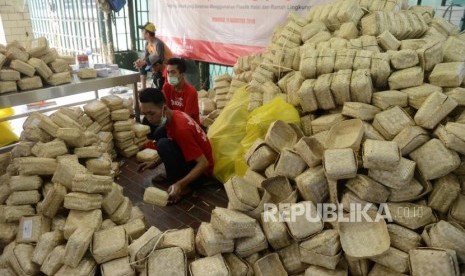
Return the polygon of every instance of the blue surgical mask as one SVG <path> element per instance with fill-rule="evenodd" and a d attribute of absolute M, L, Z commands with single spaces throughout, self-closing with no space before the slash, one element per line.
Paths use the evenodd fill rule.
<path fill-rule="evenodd" d="M 179 78 L 176 76 L 169 76 L 168 79 L 168 83 L 171 85 L 175 86 L 179 84 Z"/>

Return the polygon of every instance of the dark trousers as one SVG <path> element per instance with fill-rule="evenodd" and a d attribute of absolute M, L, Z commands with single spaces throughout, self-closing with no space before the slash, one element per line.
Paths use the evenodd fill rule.
<path fill-rule="evenodd" d="M 180 148 L 173 140 L 166 138 L 162 138 L 157 141 L 157 150 L 160 157 L 165 166 L 165 168 L 168 180 L 172 182 L 176 182 L 186 176 L 196 165 L 196 161 L 191 161 L 187 162 L 184 157 Z M 206 181 L 207 181 L 207 177 L 204 175 L 202 175 L 192 183 L 188 186 L 193 187 L 197 187 Z"/>

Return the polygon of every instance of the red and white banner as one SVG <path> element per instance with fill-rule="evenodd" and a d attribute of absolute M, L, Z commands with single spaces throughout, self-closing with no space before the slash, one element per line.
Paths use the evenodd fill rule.
<path fill-rule="evenodd" d="M 155 23 L 157 29 L 156 35 L 165 42 L 175 55 L 197 60 L 221 64 L 232 65 L 236 62 L 238 57 L 255 53 L 262 51 L 270 42 L 273 31 L 276 26 L 284 24 L 290 12 L 302 15 L 308 14 L 311 7 L 330 2 L 329 0 L 242 0 L 238 1 L 224 0 L 156 0 L 151 2 L 150 13 L 150 21 Z"/>

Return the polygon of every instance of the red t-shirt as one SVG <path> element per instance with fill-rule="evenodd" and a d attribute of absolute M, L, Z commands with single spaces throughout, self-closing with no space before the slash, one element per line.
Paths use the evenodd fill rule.
<path fill-rule="evenodd" d="M 166 104 L 170 109 L 175 110 L 179 110 L 184 112 L 190 116 L 200 125 L 199 112 L 198 95 L 196 89 L 185 81 L 181 91 L 177 92 L 174 86 L 170 85 L 167 81 L 165 83 L 162 90 L 164 94 L 165 98 Z"/>
<path fill-rule="evenodd" d="M 209 163 L 209 167 L 206 175 L 212 176 L 214 163 L 213 164 L 212 150 L 211 145 L 206 134 L 198 124 L 189 116 L 185 113 L 174 109 L 170 122 L 166 126 L 167 132 L 167 136 L 175 142 L 180 147 L 184 157 L 187 162 L 195 160 L 203 154 L 207 159 Z"/>

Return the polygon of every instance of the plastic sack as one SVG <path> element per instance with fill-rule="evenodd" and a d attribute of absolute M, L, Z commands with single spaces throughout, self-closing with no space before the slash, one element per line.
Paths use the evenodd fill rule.
<path fill-rule="evenodd" d="M 1 122 L 0 125 L 0 134 L 1 132 L 0 139 L 0 147 L 3 147 L 16 142 L 18 141 L 18 137 L 13 131 L 9 122 Z M 5 109 L 0 109 L 0 118 L 8 117 L 14 115 L 14 110 L 11 108 L 3 108 Z"/>
<path fill-rule="evenodd" d="M 240 158 L 236 159 L 235 165 L 236 169 L 235 171 L 237 175 L 244 175 L 247 167 L 243 157 L 255 141 L 259 138 L 264 139 L 267 131 L 271 123 L 275 122 L 277 120 L 281 120 L 287 123 L 293 123 L 300 127 L 300 118 L 298 110 L 292 105 L 283 100 L 281 96 L 276 96 L 273 100 L 251 112 L 248 118 L 246 126 L 246 134 L 241 142 L 241 147 Z"/>
<path fill-rule="evenodd" d="M 207 136 L 208 135 L 212 148 L 214 163 L 214 169 L 213 174 L 215 178 L 224 183 L 235 174 L 235 163 L 238 158 L 242 159 L 242 154 L 241 142 L 246 133 L 246 124 L 249 113 L 247 109 L 250 97 L 249 94 L 244 87 L 237 89 L 230 101 L 225 107 L 219 116 L 209 128 Z"/>

